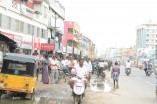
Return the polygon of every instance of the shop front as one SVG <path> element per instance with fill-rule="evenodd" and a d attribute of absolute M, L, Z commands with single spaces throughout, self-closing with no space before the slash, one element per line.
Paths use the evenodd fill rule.
<path fill-rule="evenodd" d="M 13 37 L 8 37 L 3 34 L 2 33 L 1 31 L 0 34 L 0 51 L 4 54 L 8 52 L 13 52 L 17 46 L 17 44 L 14 40 Z"/>

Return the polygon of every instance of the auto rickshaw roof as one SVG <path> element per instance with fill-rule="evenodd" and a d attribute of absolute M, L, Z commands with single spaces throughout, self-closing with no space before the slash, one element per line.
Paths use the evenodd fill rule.
<path fill-rule="evenodd" d="M 7 53 L 4 57 L 4 59 L 8 60 L 17 61 L 27 62 L 32 63 L 36 63 L 36 57 L 34 56 L 21 54 L 13 53 Z"/>

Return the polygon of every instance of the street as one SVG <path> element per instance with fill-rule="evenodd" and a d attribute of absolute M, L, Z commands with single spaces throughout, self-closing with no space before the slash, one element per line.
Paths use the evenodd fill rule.
<path fill-rule="evenodd" d="M 138 70 L 140 69 L 133 68 L 130 76 L 126 76 L 124 72 L 124 67 L 121 67 L 121 72 L 119 85 L 120 89 L 113 89 L 112 86 L 112 81 L 110 77 L 110 72 L 107 72 L 107 80 L 104 80 L 100 78 L 97 78 L 94 74 L 90 82 L 91 82 L 89 86 L 86 91 L 85 99 L 83 100 L 83 104 L 156 104 L 157 102 L 156 98 L 155 97 L 155 83 L 156 81 L 154 73 L 149 77 L 146 77 L 146 76 L 143 70 Z M 30 100 L 32 101 L 16 98 L 17 97 L 9 98 L 5 98 L 0 101 L 0 104 L 73 104 L 73 100 L 71 94 L 71 90 L 68 84 L 63 81 L 62 80 L 59 84 L 51 85 L 43 85 L 39 82 L 41 84 L 40 87 L 42 87 L 40 91 L 37 91 L 35 98 L 35 100 Z"/>

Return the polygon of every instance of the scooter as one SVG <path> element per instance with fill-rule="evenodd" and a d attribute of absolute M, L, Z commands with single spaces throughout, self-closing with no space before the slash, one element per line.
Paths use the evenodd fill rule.
<path fill-rule="evenodd" d="M 125 72 L 128 77 L 131 73 L 131 68 L 126 68 L 125 71 Z"/>
<path fill-rule="evenodd" d="M 76 80 L 74 81 L 73 90 L 73 94 L 74 104 L 81 104 L 84 96 L 85 94 L 85 84 L 83 79 L 86 77 L 76 75 Z"/>

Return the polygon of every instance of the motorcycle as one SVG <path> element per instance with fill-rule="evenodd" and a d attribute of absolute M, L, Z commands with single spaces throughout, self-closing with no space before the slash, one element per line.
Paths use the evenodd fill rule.
<path fill-rule="evenodd" d="M 149 76 L 153 73 L 149 70 L 146 71 L 146 76 Z"/>
<path fill-rule="evenodd" d="M 76 75 L 76 80 L 74 81 L 73 90 L 73 94 L 74 104 L 81 104 L 84 96 L 85 94 L 85 84 L 83 79 L 86 77 L 82 76 Z"/>
<path fill-rule="evenodd" d="M 125 71 L 125 72 L 128 77 L 131 73 L 131 68 L 126 68 Z"/>
<path fill-rule="evenodd" d="M 97 76 L 99 77 L 100 76 L 103 78 L 107 77 L 106 76 L 104 68 L 100 67 L 99 67 Z"/>

